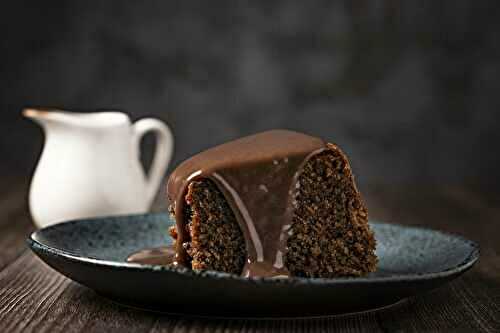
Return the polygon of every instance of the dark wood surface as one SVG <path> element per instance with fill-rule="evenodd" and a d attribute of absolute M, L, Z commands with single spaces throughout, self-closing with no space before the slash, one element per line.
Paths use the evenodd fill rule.
<path fill-rule="evenodd" d="M 398 305 L 382 310 L 360 314 L 318 319 L 272 320 L 235 320 L 205 319 L 162 315 L 121 307 L 97 295 L 92 291 L 62 276 L 45 265 L 26 248 L 25 239 L 34 228 L 28 213 L 26 201 L 27 184 L 13 178 L 4 182 L 0 197 L 0 332 L 94 332 L 303 332 L 331 332 L 335 331 L 358 332 L 427 331 L 500 332 L 500 197 L 465 188 L 408 187 L 389 187 L 383 186 L 364 189 L 365 199 L 371 212 L 371 218 L 404 224 L 426 226 L 463 235 L 481 244 L 481 259 L 472 270 L 448 285 L 434 291 L 408 300 Z M 161 199 L 157 201 L 156 210 L 162 209 Z"/>

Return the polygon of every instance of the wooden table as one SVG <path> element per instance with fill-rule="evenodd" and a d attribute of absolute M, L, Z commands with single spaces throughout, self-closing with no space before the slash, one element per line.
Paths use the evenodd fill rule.
<path fill-rule="evenodd" d="M 410 187 L 374 187 L 363 190 L 372 218 L 409 225 L 421 225 L 461 234 L 481 244 L 481 259 L 471 271 L 448 285 L 390 308 L 373 312 L 320 319 L 272 320 L 229 320 L 193 318 L 155 314 L 121 307 L 97 295 L 92 291 L 62 276 L 45 265 L 27 249 L 25 239 L 34 229 L 27 210 L 26 199 L 27 185 L 13 178 L 2 187 L 0 204 L 0 332 L 34 331 L 39 332 L 91 332 L 95 331 L 110 332 L 264 332 L 367 331 L 371 332 L 386 331 L 471 331 L 500 332 L 500 197 L 462 188 Z"/>

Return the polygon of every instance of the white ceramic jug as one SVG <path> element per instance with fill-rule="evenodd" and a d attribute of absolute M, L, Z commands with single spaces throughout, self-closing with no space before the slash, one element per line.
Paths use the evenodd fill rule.
<path fill-rule="evenodd" d="M 147 212 L 154 199 L 171 157 L 173 149 L 173 137 L 168 127 L 161 121 L 149 118 L 140 120 L 132 124 L 128 116 L 120 112 L 79 113 L 60 111 L 50 111 L 34 109 L 24 109 L 23 114 L 41 125 L 45 133 L 45 145 L 32 181 L 29 196 L 29 207 L 35 223 L 39 228 L 59 222 L 78 218 Z M 149 175 L 145 175 L 140 160 L 140 142 L 143 135 L 149 131 L 154 132 L 157 138 L 156 150 Z"/>

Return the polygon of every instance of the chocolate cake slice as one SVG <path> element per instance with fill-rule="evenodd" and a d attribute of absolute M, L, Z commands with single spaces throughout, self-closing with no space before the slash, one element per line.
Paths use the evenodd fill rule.
<path fill-rule="evenodd" d="M 176 226 L 169 231 L 175 240 L 176 254 L 176 263 L 197 270 L 214 270 L 247 276 L 292 276 L 329 278 L 366 275 L 376 269 L 375 240 L 368 224 L 367 211 L 357 190 L 347 157 L 336 145 L 325 142 L 318 138 L 286 130 L 274 130 L 242 138 L 213 148 L 192 157 L 181 164 L 170 176 L 167 187 L 171 213 L 175 216 Z"/>

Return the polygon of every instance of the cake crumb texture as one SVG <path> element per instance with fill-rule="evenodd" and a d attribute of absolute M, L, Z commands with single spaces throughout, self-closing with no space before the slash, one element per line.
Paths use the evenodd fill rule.
<path fill-rule="evenodd" d="M 355 183 L 347 158 L 336 145 L 328 144 L 325 150 L 308 159 L 300 171 L 292 204 L 293 216 L 291 227 L 286 243 L 284 263 L 291 276 L 315 278 L 356 277 L 375 271 L 377 262 L 375 251 L 376 242 L 373 233 L 369 228 L 367 212 Z M 223 194 L 213 181 L 207 178 L 191 181 L 185 194 L 183 248 L 186 252 L 188 266 L 196 270 L 214 270 L 241 275 L 247 257 L 245 239 L 235 216 Z M 170 231 L 172 238 L 177 239 L 178 231 L 174 227 Z"/>
<path fill-rule="evenodd" d="M 361 276 L 374 271 L 376 267 L 377 259 L 375 253 L 375 239 L 373 233 L 369 228 L 367 211 L 356 188 L 350 167 L 345 156 L 336 146 L 329 144 L 328 149 L 314 156 L 307 161 L 298 178 L 298 189 L 293 203 L 294 207 L 293 221 L 291 227 L 292 232 L 287 241 L 288 250 L 285 257 L 285 265 L 293 276 L 330 278 L 335 277 Z"/>
<path fill-rule="evenodd" d="M 213 270 L 236 274 L 240 274 L 242 272 L 246 256 L 245 243 L 242 232 L 234 215 L 222 193 L 210 179 L 202 179 L 190 182 L 185 198 L 186 206 L 185 220 L 189 223 L 185 224 L 190 238 L 182 244 L 189 257 L 192 269 L 199 270 Z"/>

